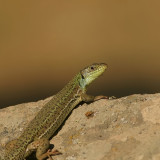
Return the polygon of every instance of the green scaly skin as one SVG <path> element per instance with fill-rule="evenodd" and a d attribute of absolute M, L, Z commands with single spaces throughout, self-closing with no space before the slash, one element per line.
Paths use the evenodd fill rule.
<path fill-rule="evenodd" d="M 40 140 L 44 141 L 47 140 L 49 141 L 49 139 L 55 132 L 64 121 L 68 115 L 73 109 L 76 105 L 83 101 L 87 102 L 97 100 L 102 98 L 106 98 L 103 96 L 98 96 L 96 97 L 88 95 L 86 93 L 87 86 L 98 77 L 106 70 L 107 66 L 106 64 L 102 63 L 98 64 L 93 64 L 87 67 L 78 73 L 63 89 L 59 92 L 46 104 L 44 106 L 38 113 L 23 132 L 19 138 L 12 142 L 8 145 L 7 143 L 6 147 L 5 160 L 22 160 L 24 159 L 33 152 L 33 148 L 38 150 L 36 155 L 38 160 L 41 160 L 47 157 L 53 153 L 46 154 L 47 149 L 48 151 L 48 146 L 49 144 L 46 145 L 45 151 L 44 151 L 40 153 L 37 148 L 32 146 L 32 143 L 37 142 Z"/>

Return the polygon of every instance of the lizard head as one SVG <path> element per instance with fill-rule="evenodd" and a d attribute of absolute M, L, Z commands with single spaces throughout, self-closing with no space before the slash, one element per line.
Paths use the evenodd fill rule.
<path fill-rule="evenodd" d="M 80 85 L 83 89 L 84 88 L 87 86 L 93 81 L 101 75 L 102 75 L 103 72 L 107 69 L 107 65 L 103 63 L 98 63 L 100 64 L 93 64 L 87 67 L 80 71 L 81 76 Z"/>

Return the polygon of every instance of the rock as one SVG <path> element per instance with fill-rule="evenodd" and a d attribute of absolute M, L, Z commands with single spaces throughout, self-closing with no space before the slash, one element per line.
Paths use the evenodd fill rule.
<path fill-rule="evenodd" d="M 76 107 L 55 136 L 51 140 L 51 144 L 54 144 L 55 148 L 64 153 L 61 155 L 54 156 L 54 160 L 159 160 L 160 158 L 160 94 L 153 94 L 151 95 L 133 95 L 116 99 L 112 99 L 108 100 L 104 99 L 88 104 L 85 103 Z M 36 102 L 22 104 L 5 108 L 0 110 L 0 155 L 3 156 L 4 146 L 7 142 L 19 136 L 23 130 L 34 116 L 41 109 L 43 105 L 51 99 L 52 97 Z"/>

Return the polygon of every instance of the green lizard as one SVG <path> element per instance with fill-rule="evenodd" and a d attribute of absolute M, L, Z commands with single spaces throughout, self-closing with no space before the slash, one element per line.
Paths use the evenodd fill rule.
<path fill-rule="evenodd" d="M 46 104 L 44 106 L 38 113 L 35 117 L 24 130 L 20 137 L 10 142 L 6 145 L 5 156 L 5 160 L 23 160 L 28 156 L 34 151 L 36 151 L 36 156 L 38 160 L 42 160 L 48 157 L 52 160 L 51 155 L 55 155 L 60 153 L 59 151 L 55 150 L 52 151 L 48 149 L 50 144 L 49 145 L 49 140 L 51 137 L 63 122 L 71 111 L 72 111 L 74 107 L 82 101 L 87 102 L 94 101 L 102 98 L 106 98 L 106 96 L 94 96 L 88 95 L 86 94 L 87 86 L 98 77 L 106 70 L 107 66 L 106 64 L 102 63 L 98 64 L 94 64 L 87 67 L 79 72 L 71 81 Z"/>

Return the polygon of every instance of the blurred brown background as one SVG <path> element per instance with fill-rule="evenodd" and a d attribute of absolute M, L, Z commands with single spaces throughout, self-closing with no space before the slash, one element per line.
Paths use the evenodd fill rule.
<path fill-rule="evenodd" d="M 50 0 L 46 1 L 42 0 L 28 1 L 10 1 L 0 1 L 0 108 L 24 102 L 34 101 L 45 98 L 54 94 L 60 90 L 79 70 L 95 62 L 106 62 L 109 66 L 107 72 L 90 87 L 89 92 L 95 95 L 104 94 L 109 96 L 113 95 L 119 97 L 136 93 L 155 93 L 160 91 L 160 8 L 160 1 L 156 0 L 115 0 L 111 1 L 107 0 L 86 0 L 77 1 L 71 0 L 67 1 L 63 0 L 58 1 Z"/>

